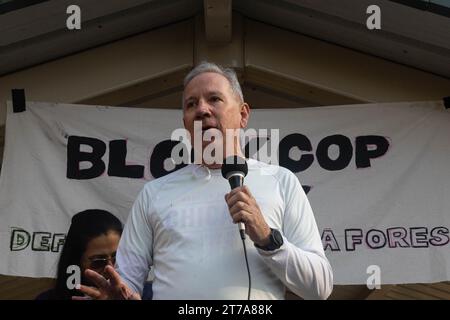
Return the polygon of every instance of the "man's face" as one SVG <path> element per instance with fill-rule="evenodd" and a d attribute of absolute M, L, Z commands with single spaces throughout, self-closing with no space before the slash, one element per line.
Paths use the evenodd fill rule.
<path fill-rule="evenodd" d="M 249 106 L 240 100 L 238 96 L 233 92 L 227 79 L 223 76 L 216 73 L 209 72 L 198 75 L 189 82 L 184 91 L 183 112 L 183 119 L 184 125 L 193 140 L 194 134 L 194 121 L 201 121 L 202 125 L 202 133 L 207 130 L 213 128 L 218 129 L 225 138 L 226 129 L 234 129 L 245 128 L 247 124 L 249 116 Z M 203 148 L 211 142 L 203 141 Z"/>

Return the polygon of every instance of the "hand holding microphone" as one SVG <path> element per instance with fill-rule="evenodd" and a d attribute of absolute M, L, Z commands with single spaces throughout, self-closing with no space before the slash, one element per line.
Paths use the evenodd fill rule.
<path fill-rule="evenodd" d="M 230 182 L 231 192 L 225 195 L 225 200 L 227 203 L 229 211 L 234 223 L 238 223 L 242 240 L 245 239 L 245 233 L 247 233 L 252 241 L 256 244 L 264 247 L 269 241 L 271 230 L 266 222 L 262 213 L 255 199 L 251 193 L 248 187 L 244 186 L 244 177 L 247 175 L 248 169 L 245 159 L 236 156 L 224 160 L 222 167 L 222 175 Z"/>

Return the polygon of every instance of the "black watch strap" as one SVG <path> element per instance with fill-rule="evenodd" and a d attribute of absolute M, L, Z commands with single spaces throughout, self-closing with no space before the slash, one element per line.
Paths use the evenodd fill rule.
<path fill-rule="evenodd" d="M 280 231 L 276 229 L 271 228 L 271 232 L 269 238 L 270 241 L 268 245 L 264 246 L 260 246 L 255 243 L 255 247 L 265 251 L 272 251 L 280 248 L 283 244 L 283 238 Z"/>

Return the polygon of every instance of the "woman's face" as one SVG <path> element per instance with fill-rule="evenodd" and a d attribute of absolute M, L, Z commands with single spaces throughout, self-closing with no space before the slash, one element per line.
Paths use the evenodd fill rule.
<path fill-rule="evenodd" d="M 108 264 L 114 267 L 116 253 L 120 238 L 120 234 L 115 231 L 110 231 L 106 234 L 103 234 L 90 240 L 87 245 L 87 247 L 81 259 L 81 267 L 82 275 L 84 275 L 84 272 L 87 268 L 93 270 L 105 276 L 104 269 Z"/>

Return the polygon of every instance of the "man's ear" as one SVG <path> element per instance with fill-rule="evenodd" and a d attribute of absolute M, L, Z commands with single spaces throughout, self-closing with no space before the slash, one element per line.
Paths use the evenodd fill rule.
<path fill-rule="evenodd" d="M 240 107 L 241 120 L 240 125 L 241 128 L 246 128 L 247 125 L 249 120 L 250 112 L 250 106 L 246 103 L 244 102 Z"/>

